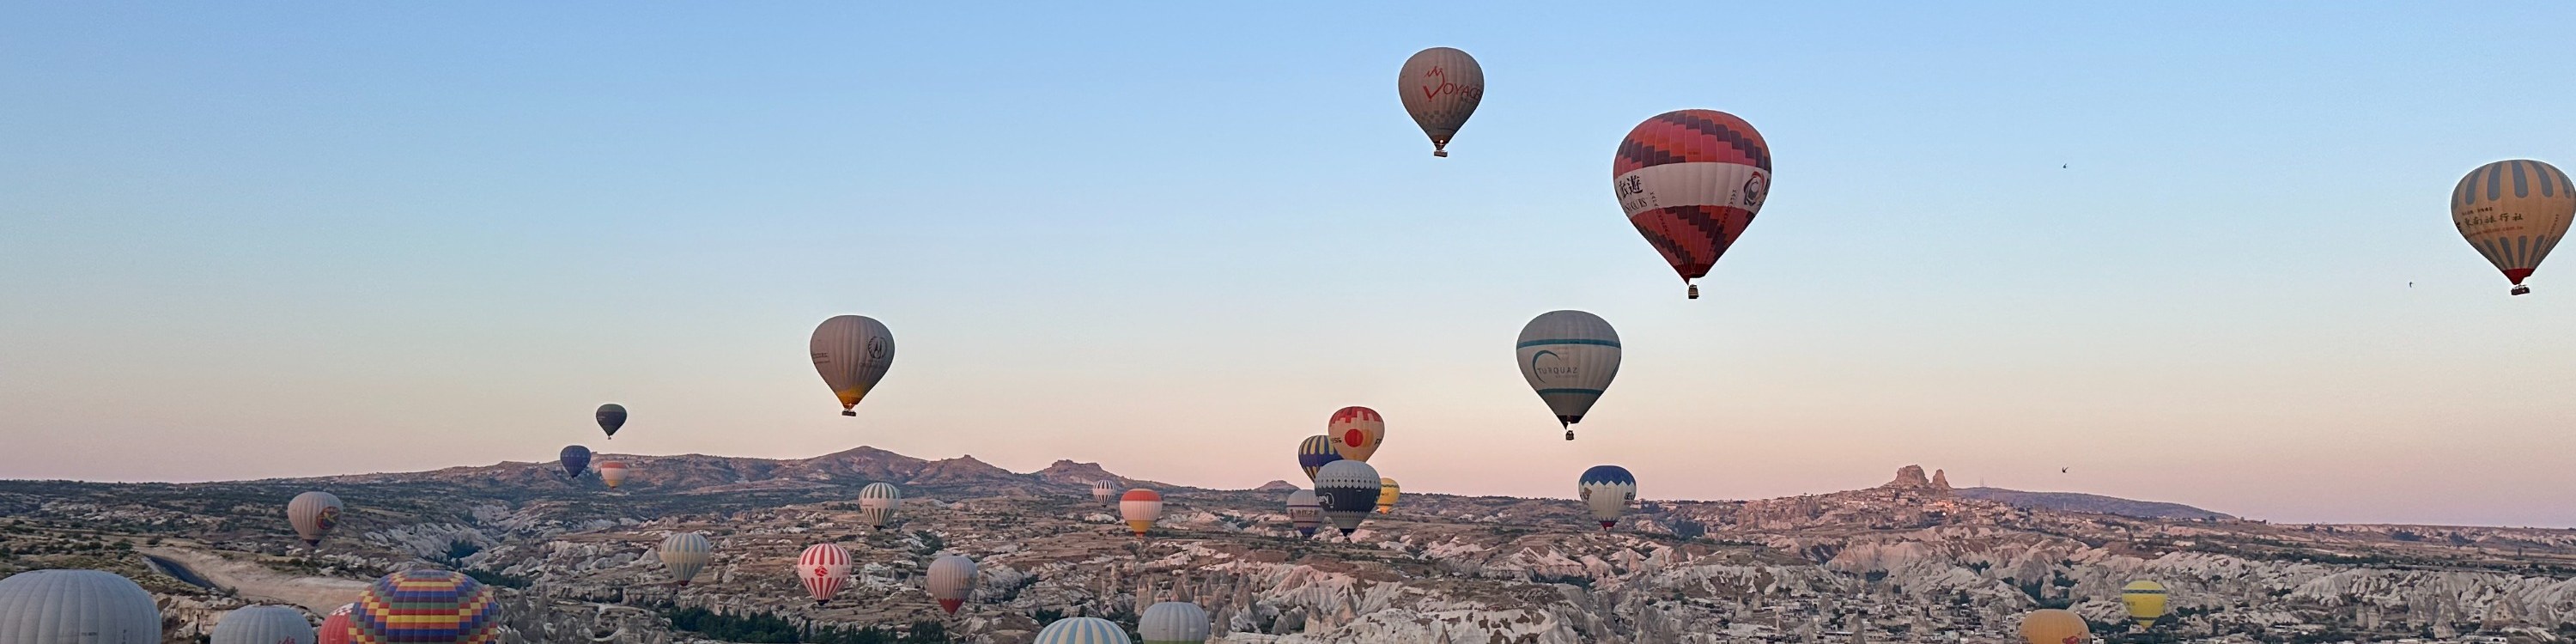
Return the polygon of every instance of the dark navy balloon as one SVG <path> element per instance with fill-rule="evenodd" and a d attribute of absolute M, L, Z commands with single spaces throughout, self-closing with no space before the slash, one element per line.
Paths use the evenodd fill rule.
<path fill-rule="evenodd" d="M 586 472 L 592 456 L 591 450 L 582 445 L 572 445 L 563 448 L 560 454 L 560 462 L 568 476 L 577 478 Z"/>
<path fill-rule="evenodd" d="M 1622 484 L 1634 487 L 1636 481 L 1630 472 L 1622 467 L 1613 465 L 1602 465 L 1589 468 L 1580 476 L 1579 485 L 1608 484 Z"/>
<path fill-rule="evenodd" d="M 600 406 L 595 413 L 595 419 L 606 434 L 611 438 L 627 420 L 627 410 L 619 404 L 610 403 Z"/>

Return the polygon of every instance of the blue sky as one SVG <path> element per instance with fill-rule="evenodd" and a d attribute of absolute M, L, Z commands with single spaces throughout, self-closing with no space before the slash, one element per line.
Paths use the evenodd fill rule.
<path fill-rule="evenodd" d="M 1294 477 L 1293 445 L 1343 404 L 1372 405 L 1391 422 L 1377 465 L 1412 491 L 1566 496 L 1582 468 L 1612 462 L 1636 471 L 1647 498 L 1748 498 L 1862 487 L 1911 462 L 1949 470 L 1955 482 L 2181 501 L 2270 519 L 2576 525 L 2570 438 L 2576 282 L 2545 263 L 2522 298 L 2454 234 L 2442 202 L 2461 173 L 2499 158 L 2576 162 L 2562 4 L 2348 5 L 2260 3 L 1517 7 L 1476 4 L 1296 8 L 452 3 L 434 6 L 14 4 L 0 7 L 0 402 L 0 476 L 203 481 L 546 459 L 572 441 L 606 452 L 808 456 L 866 443 L 928 458 L 968 454 L 1021 471 L 1067 457 L 1143 478 L 1226 487 Z M 1775 151 L 1774 194 L 1694 302 L 1618 211 L 1606 187 L 1613 145 L 1642 118 L 1688 107 L 1728 110 L 1758 126 Z M 1508 357 L 1520 324 L 1559 307 L 1601 313 L 1627 340 L 1627 366 L 1571 444 L 1563 441 Z M 1411 51 L 1443 44 L 1477 55 L 1490 82 L 1485 103 L 1441 160 L 1398 107 L 1391 76 Z M 901 345 L 894 371 L 855 420 L 841 418 L 801 354 L 812 325 L 840 312 L 885 320 Z M 610 400 L 636 411 L 628 432 L 600 441 L 587 414 Z"/>

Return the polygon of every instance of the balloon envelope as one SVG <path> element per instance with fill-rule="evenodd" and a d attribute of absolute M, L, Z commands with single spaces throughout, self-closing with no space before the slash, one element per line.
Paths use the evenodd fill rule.
<path fill-rule="evenodd" d="M 1213 626 L 1207 612 L 1193 602 L 1159 602 L 1150 606 L 1138 618 L 1138 633 L 1143 644 L 1204 644 L 1213 634 Z"/>
<path fill-rule="evenodd" d="M 98 570 L 50 569 L 22 572 L 0 580 L 0 642 L 104 644 L 162 644 L 161 619 L 153 596 L 126 577 Z"/>
<path fill-rule="evenodd" d="M 351 644 L 351 629 L 350 614 L 355 608 L 355 604 L 344 604 L 329 613 L 317 629 L 317 644 Z"/>
<path fill-rule="evenodd" d="M 1119 489 L 1116 483 L 1106 480 L 1094 481 L 1091 489 L 1091 493 L 1096 502 L 1107 503 L 1114 499 L 1119 493 Z"/>
<path fill-rule="evenodd" d="M 315 644 L 317 631 L 306 619 L 302 611 L 294 608 L 271 605 L 255 605 L 236 609 L 223 615 L 209 637 L 209 644 Z"/>
<path fill-rule="evenodd" d="M 2513 295 L 2529 292 L 2523 282 L 2564 236 L 2576 214 L 2576 181 L 2550 164 L 2529 160 L 2510 160 L 2491 163 L 2472 171 L 2458 183 L 2450 200 L 2453 221 L 2460 234 L 2514 284 Z"/>
<path fill-rule="evenodd" d="M 703 535 L 692 532 L 668 534 L 656 553 L 679 585 L 685 586 L 702 570 L 711 557 L 712 545 Z"/>
<path fill-rule="evenodd" d="M 2090 640 L 2090 630 L 2081 617 L 2070 611 L 2062 609 L 2039 609 L 2026 614 L 2018 630 L 2027 644 L 2083 644 Z"/>
<path fill-rule="evenodd" d="M 578 477 L 586 471 L 592 456 L 591 450 L 582 445 L 572 445 L 564 448 L 560 451 L 559 457 L 562 467 L 569 477 Z"/>
<path fill-rule="evenodd" d="M 1300 444 L 1298 458 L 1300 467 L 1312 482 L 1318 469 L 1325 464 L 1342 459 L 1335 449 L 1333 437 L 1324 435 L 1315 435 L 1304 439 Z"/>
<path fill-rule="evenodd" d="M 1693 109 L 1665 113 L 1649 119 L 1634 128 L 1620 144 L 1614 156 L 1614 193 L 1630 222 L 1686 281 L 1703 277 L 1746 228 L 1763 205 L 1770 189 L 1771 158 L 1762 136 L 1739 117 L 1715 110 Z"/>
<path fill-rule="evenodd" d="M 851 566 L 851 558 L 847 550 L 836 544 L 822 543 L 810 546 L 799 554 L 796 571 L 800 581 L 818 604 L 827 602 L 847 583 Z"/>
<path fill-rule="evenodd" d="M 863 520 L 873 528 L 883 528 L 900 508 L 902 496 L 900 489 L 890 483 L 876 482 L 863 487 L 859 494 L 859 503 Z"/>
<path fill-rule="evenodd" d="M 2167 612 L 2167 589 L 2158 582 L 2147 580 L 2132 581 L 2122 588 L 2121 598 L 2128 614 L 2142 629 L 2149 628 Z"/>
<path fill-rule="evenodd" d="M 595 419 L 606 435 L 612 438 L 627 420 L 628 412 L 622 405 L 612 403 L 601 405 L 595 412 Z"/>
<path fill-rule="evenodd" d="M 1387 514 L 1391 512 L 1400 494 L 1400 486 L 1394 479 L 1381 477 L 1380 482 L 1380 492 L 1375 504 L 1376 513 Z"/>
<path fill-rule="evenodd" d="M 1329 419 L 1327 436 L 1332 439 L 1332 448 L 1343 460 L 1367 461 L 1381 445 L 1385 430 L 1385 422 L 1378 412 L 1366 407 L 1353 406 L 1339 409 Z"/>
<path fill-rule="evenodd" d="M 1324 517 L 1339 529 L 1346 537 L 1354 532 L 1374 508 L 1380 492 L 1381 479 L 1375 469 L 1366 463 L 1358 460 L 1343 460 L 1328 464 L 1319 470 L 1315 488 Z"/>
<path fill-rule="evenodd" d="M 331 494 L 318 491 L 309 491 L 298 495 L 289 502 L 287 512 L 290 523 L 301 539 L 309 546 L 316 546 L 339 523 L 343 508 L 341 501 Z"/>
<path fill-rule="evenodd" d="M 1141 488 L 1128 490 L 1121 498 L 1120 507 L 1122 518 L 1130 528 L 1134 535 L 1140 538 L 1146 534 L 1153 523 L 1159 519 L 1163 510 L 1162 498 L 1157 491 Z"/>
<path fill-rule="evenodd" d="M 1090 617 L 1068 617 L 1049 623 L 1035 637 L 1031 644 L 1133 644 L 1121 625 L 1104 619 Z"/>
<path fill-rule="evenodd" d="M 1480 104 L 1485 85 L 1480 65 L 1464 51 L 1446 47 L 1435 47 L 1417 52 L 1406 61 L 1400 71 L 1398 88 L 1404 108 L 1435 145 L 1434 156 L 1446 157 L 1445 145 L 1451 140 Z"/>
<path fill-rule="evenodd" d="M 843 405 L 845 416 L 855 416 L 853 409 L 882 378 L 890 367 L 895 353 L 895 344 L 888 329 L 878 321 L 864 316 L 842 315 L 827 319 L 815 330 L 809 343 L 812 361 L 819 374 Z"/>
<path fill-rule="evenodd" d="M 498 641 L 502 615 L 489 588 L 469 577 L 455 572 L 422 569 L 397 572 L 379 579 L 362 592 L 350 616 L 352 641 L 361 643 L 488 644 Z"/>
<path fill-rule="evenodd" d="M 617 488 L 627 477 L 629 467 L 626 463 L 618 461 L 605 461 L 599 465 L 599 475 L 602 482 L 612 489 Z"/>
<path fill-rule="evenodd" d="M 927 590 L 947 614 L 953 615 L 970 598 L 978 580 L 976 563 L 970 558 L 960 555 L 950 554 L 935 559 L 927 571 Z"/>
<path fill-rule="evenodd" d="M 1287 513 L 1294 529 L 1298 531 L 1302 536 L 1311 537 L 1322 524 L 1322 511 L 1319 498 L 1311 489 L 1300 489 L 1290 493 L 1287 499 Z"/>
<path fill-rule="evenodd" d="M 1564 425 L 1578 423 L 1612 382 L 1621 362 L 1622 348 L 1616 331 L 1602 318 L 1584 311 L 1560 310 L 1542 314 L 1525 325 L 1516 342 L 1517 362 L 1527 382 Z"/>
<path fill-rule="evenodd" d="M 1578 494 L 1594 517 L 1605 530 L 1614 526 L 1627 507 L 1636 497 L 1636 482 L 1632 475 L 1622 467 L 1610 465 L 1600 465 L 1587 469 L 1578 479 Z"/>

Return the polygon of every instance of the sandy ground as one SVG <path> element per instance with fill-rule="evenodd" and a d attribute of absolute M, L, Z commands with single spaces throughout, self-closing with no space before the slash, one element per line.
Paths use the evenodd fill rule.
<path fill-rule="evenodd" d="M 318 614 L 325 614 L 343 604 L 353 602 L 368 585 L 366 581 L 336 578 L 291 576 L 252 562 L 228 560 L 207 552 L 170 548 L 138 548 L 140 552 L 183 564 L 197 575 L 219 586 L 231 589 L 244 599 L 261 602 L 286 603 L 301 606 Z"/>

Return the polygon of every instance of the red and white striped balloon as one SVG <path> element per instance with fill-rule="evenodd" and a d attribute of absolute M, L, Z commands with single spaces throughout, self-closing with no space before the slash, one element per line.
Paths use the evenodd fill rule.
<path fill-rule="evenodd" d="M 851 565 L 851 556 L 843 547 L 831 543 L 823 543 L 808 547 L 799 556 L 796 570 L 799 578 L 809 593 L 819 604 L 827 602 L 848 583 Z"/>

